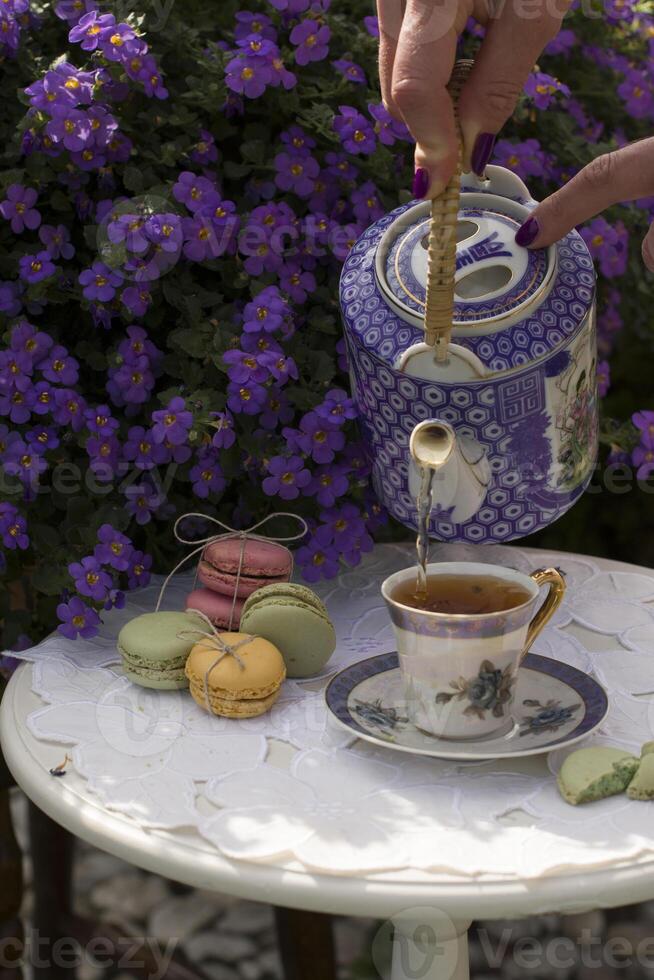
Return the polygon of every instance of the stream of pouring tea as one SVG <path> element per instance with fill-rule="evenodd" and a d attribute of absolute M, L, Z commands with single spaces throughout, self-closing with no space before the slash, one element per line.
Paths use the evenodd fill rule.
<path fill-rule="evenodd" d="M 429 556 L 429 540 L 428 527 L 433 501 L 433 483 L 436 470 L 424 465 L 421 469 L 421 481 L 419 493 L 417 499 L 418 523 L 418 533 L 416 542 L 417 562 L 416 599 L 427 600 L 427 567 Z"/>

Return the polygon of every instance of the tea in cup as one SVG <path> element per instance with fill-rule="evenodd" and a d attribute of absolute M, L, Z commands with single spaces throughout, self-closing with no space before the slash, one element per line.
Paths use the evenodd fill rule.
<path fill-rule="evenodd" d="M 415 565 L 386 578 L 381 589 L 393 623 L 409 716 L 416 727 L 440 738 L 460 740 L 476 740 L 499 736 L 513 730 L 512 705 L 519 666 L 532 643 L 559 606 L 565 593 L 565 581 L 556 569 L 539 570 L 529 575 L 501 566 L 468 562 L 446 562 L 427 565 L 426 591 L 418 591 Z M 549 594 L 539 607 L 541 585 L 549 585 Z"/>

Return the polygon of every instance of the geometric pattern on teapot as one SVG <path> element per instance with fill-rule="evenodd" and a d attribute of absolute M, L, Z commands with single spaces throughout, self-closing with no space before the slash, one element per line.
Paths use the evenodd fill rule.
<path fill-rule="evenodd" d="M 494 332 L 475 336 L 467 335 L 464 328 L 455 331 L 454 341 L 474 352 L 492 373 L 499 373 L 526 366 L 545 357 L 575 335 L 586 318 L 594 300 L 595 286 L 594 265 L 583 240 L 574 230 L 556 245 L 557 263 L 551 288 L 543 300 L 517 323 Z M 405 205 L 386 215 L 365 231 L 349 252 L 342 271 L 340 291 L 341 306 L 347 332 L 352 331 L 363 347 L 391 365 L 412 345 L 424 340 L 424 331 L 398 316 L 389 305 L 377 282 L 375 268 L 375 257 L 379 241 L 387 227 L 412 205 Z"/>
<path fill-rule="evenodd" d="M 451 522 L 452 507 L 432 511 L 429 527 L 430 536 L 442 540 L 463 540 L 475 543 L 507 541 L 527 535 L 553 522 L 574 504 L 591 479 L 597 453 L 594 319 L 591 311 L 581 332 L 563 352 L 558 352 L 543 363 L 505 378 L 497 377 L 461 386 L 439 384 L 401 374 L 361 347 L 358 336 L 346 333 L 353 399 L 357 406 L 364 445 L 372 467 L 372 482 L 378 497 L 395 518 L 409 527 L 416 528 L 416 503 L 409 487 L 410 468 L 409 439 L 416 424 L 429 418 L 448 422 L 469 445 L 475 442 L 486 456 L 492 477 L 478 512 L 463 524 Z M 572 459 L 571 439 L 565 428 L 570 422 L 586 435 L 581 454 Z"/>

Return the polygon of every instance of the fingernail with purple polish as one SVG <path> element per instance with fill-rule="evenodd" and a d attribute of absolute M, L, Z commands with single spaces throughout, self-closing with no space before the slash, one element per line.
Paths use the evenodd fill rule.
<path fill-rule="evenodd" d="M 533 215 L 527 219 L 521 226 L 516 233 L 515 240 L 518 245 L 525 247 L 529 246 L 538 236 L 540 229 L 538 221 Z"/>
<path fill-rule="evenodd" d="M 477 138 L 475 142 L 471 158 L 471 164 L 473 172 L 479 177 L 483 177 L 492 154 L 496 138 L 494 134 L 488 133 L 481 133 Z"/>
<path fill-rule="evenodd" d="M 420 199 L 425 197 L 429 188 L 430 181 L 428 171 L 424 168 L 417 168 L 415 172 L 413 184 L 413 194 L 415 198 Z"/>

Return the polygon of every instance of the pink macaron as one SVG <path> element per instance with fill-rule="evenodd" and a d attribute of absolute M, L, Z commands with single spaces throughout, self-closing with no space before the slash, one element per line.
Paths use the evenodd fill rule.
<path fill-rule="evenodd" d="M 186 601 L 186 610 L 193 609 L 200 611 L 217 627 L 234 631 L 238 630 L 244 600 L 237 598 L 234 604 L 232 617 L 233 598 L 229 596 L 204 588 L 199 588 L 190 593 Z"/>
<path fill-rule="evenodd" d="M 225 538 L 208 545 L 199 564 L 198 577 L 201 583 L 209 589 L 232 597 L 235 591 L 239 598 L 246 598 L 259 588 L 265 585 L 290 581 L 293 561 L 290 551 L 279 543 L 252 538 L 243 539 L 237 538 Z"/>

